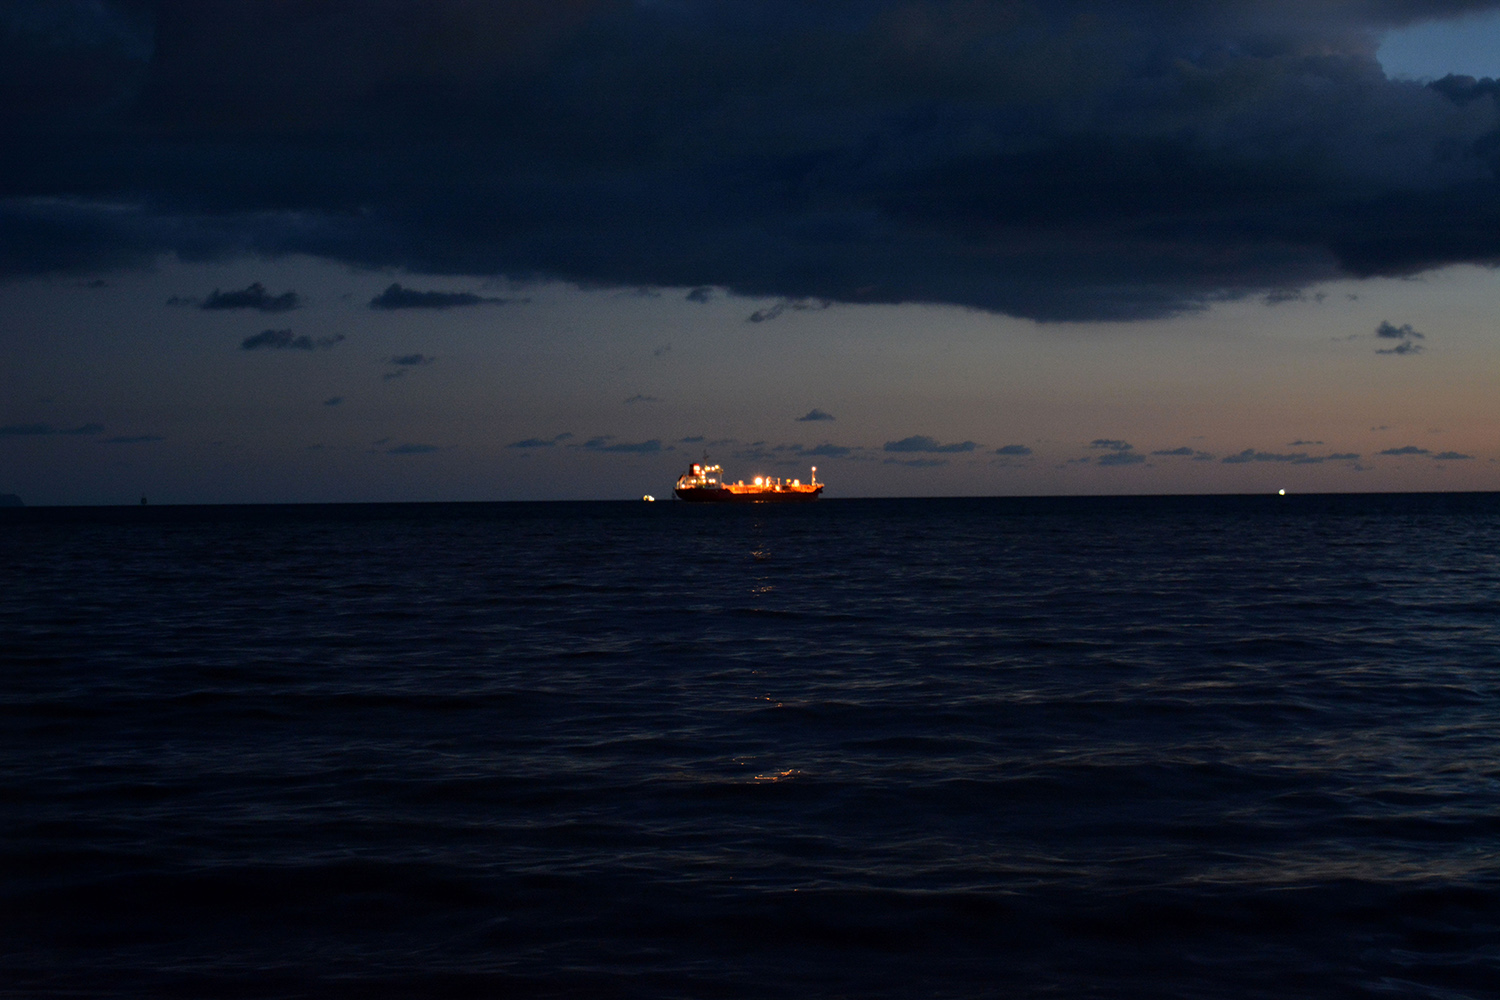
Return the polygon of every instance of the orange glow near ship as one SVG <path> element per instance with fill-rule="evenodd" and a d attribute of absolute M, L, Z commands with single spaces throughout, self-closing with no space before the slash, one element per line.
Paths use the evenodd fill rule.
<path fill-rule="evenodd" d="M 723 481 L 721 466 L 694 463 L 687 472 L 678 479 L 675 489 L 676 496 L 683 500 L 693 502 L 803 502 L 817 500 L 825 485 L 816 481 L 816 466 L 812 470 L 812 476 L 808 484 L 802 484 L 798 478 L 788 481 L 773 477 L 755 477 L 751 485 L 741 481 L 730 483 Z"/>

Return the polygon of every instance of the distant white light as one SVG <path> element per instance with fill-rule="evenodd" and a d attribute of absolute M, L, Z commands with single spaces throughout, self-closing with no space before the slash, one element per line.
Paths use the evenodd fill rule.
<path fill-rule="evenodd" d="M 1377 51 L 1377 56 L 1388 77 L 1424 80 L 1438 79 L 1451 74 L 1479 77 L 1500 77 L 1500 13 L 1491 12 L 1467 17 L 1424 22 L 1386 33 Z"/>
<path fill-rule="evenodd" d="M 1284 488 L 1278 490 L 1278 495 L 1283 496 L 1287 495 L 1286 494 L 1286 490 Z"/>
<path fill-rule="evenodd" d="M 643 501 L 648 502 L 654 502 L 655 500 L 654 496 L 648 494 L 643 496 Z"/>

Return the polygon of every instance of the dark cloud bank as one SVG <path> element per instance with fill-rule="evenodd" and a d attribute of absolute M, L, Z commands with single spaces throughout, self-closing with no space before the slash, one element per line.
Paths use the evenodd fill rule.
<path fill-rule="evenodd" d="M 1386 80 L 1373 54 L 1381 31 L 1420 19 L 1494 8 L 1500 0 L 1273 0 L 1221 3 L 1162 0 L 827 1 L 701 4 L 528 0 L 491 4 L 438 0 L 334 0 L 297 6 L 249 0 L 55 0 L 44 31 L 25 5 L 0 5 L 0 271 L 23 274 L 143 264 L 164 251 L 194 260 L 300 251 L 361 265 L 617 285 L 725 289 L 792 302 L 945 302 L 1045 319 L 1131 318 L 1167 314 L 1232 294 L 1290 295 L 1309 282 L 1345 275 L 1407 274 L 1452 262 L 1500 258 L 1500 119 L 1494 82 L 1450 78 L 1430 84 Z M 400 308 L 473 305 L 477 295 L 399 290 L 371 303 Z"/>

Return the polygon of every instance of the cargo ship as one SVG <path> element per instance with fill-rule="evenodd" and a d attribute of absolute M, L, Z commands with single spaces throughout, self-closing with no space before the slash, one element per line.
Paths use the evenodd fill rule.
<path fill-rule="evenodd" d="M 721 466 L 694 463 L 687 472 L 678 479 L 675 489 L 676 496 L 684 501 L 697 502 L 728 502 L 751 503 L 782 502 L 805 502 L 817 500 L 825 485 L 816 482 L 816 467 L 812 467 L 812 476 L 808 484 L 802 484 L 799 479 L 786 480 L 772 477 L 755 477 L 751 484 L 743 481 L 732 483 L 723 481 Z"/>

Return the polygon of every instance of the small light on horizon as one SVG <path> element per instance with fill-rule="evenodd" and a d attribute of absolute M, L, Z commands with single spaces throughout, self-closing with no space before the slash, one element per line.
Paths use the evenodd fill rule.
<path fill-rule="evenodd" d="M 1286 496 L 1286 490 L 1283 488 L 1278 490 L 1278 495 L 1282 496 Z"/>

